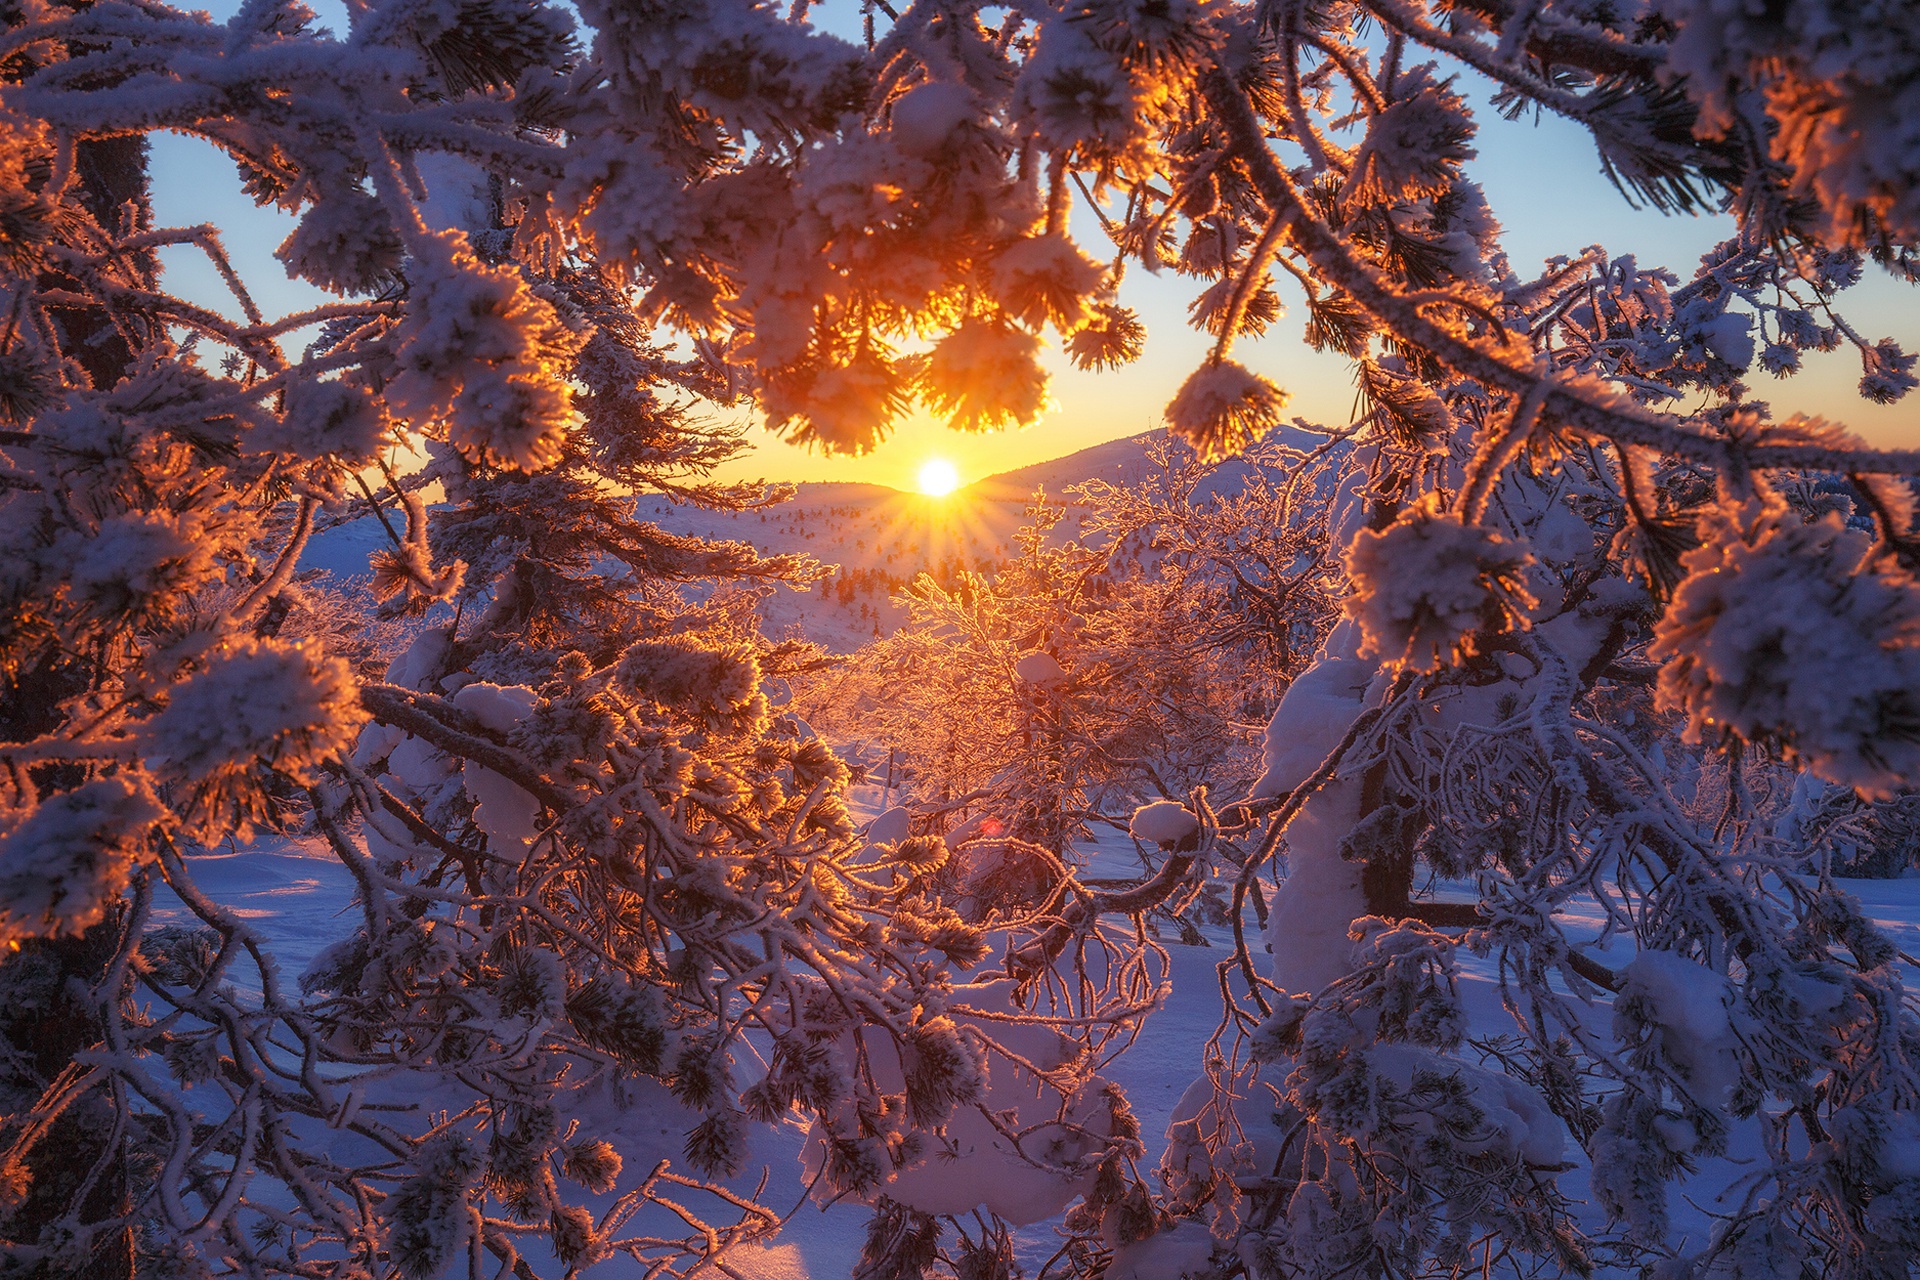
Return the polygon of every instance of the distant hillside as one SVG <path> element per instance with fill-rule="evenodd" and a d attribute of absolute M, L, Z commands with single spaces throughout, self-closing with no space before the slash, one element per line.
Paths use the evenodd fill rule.
<path fill-rule="evenodd" d="M 1164 432 L 1155 430 L 1089 447 L 1069 455 L 991 476 L 967 487 L 967 491 L 982 500 L 1020 505 L 1042 487 L 1052 500 L 1069 501 L 1068 488 L 1096 478 L 1120 485 L 1142 479 L 1150 466 L 1146 446 Z M 1252 464 L 1236 459 L 1222 463 L 1196 489 L 1201 494 L 1238 490 L 1252 470 Z M 1324 443 L 1325 438 L 1282 424 L 1267 438 L 1301 450 L 1310 450 Z"/>
<path fill-rule="evenodd" d="M 1062 500 L 1068 487 L 1096 477 L 1117 482 L 1136 478 L 1144 472 L 1149 433 L 1101 444 L 1066 456 L 983 479 L 942 500 L 867 483 L 815 482 L 800 484 L 791 500 L 760 511 L 732 514 L 711 512 L 658 497 L 641 498 L 634 515 L 674 533 L 748 542 L 766 554 L 802 553 L 836 569 L 834 576 L 807 590 L 778 589 L 762 608 L 766 626 L 773 635 L 799 634 L 837 652 L 848 652 L 904 624 L 907 612 L 889 598 L 923 572 L 951 582 L 961 569 L 988 570 L 1005 558 L 1035 487 L 1044 487 L 1050 497 Z M 367 555 L 385 539 L 376 521 L 362 518 L 315 536 L 300 564 L 349 579 L 366 573 Z M 1062 537 L 1078 537 L 1081 514 L 1070 507 L 1059 531 Z"/>
<path fill-rule="evenodd" d="M 1154 431 L 1099 444 L 1058 458 L 991 476 L 966 487 L 968 492 L 983 500 L 1022 503 L 1040 487 L 1051 497 L 1063 497 L 1068 487 L 1096 478 L 1118 483 L 1138 478 L 1145 471 L 1147 442 L 1162 433 Z"/>

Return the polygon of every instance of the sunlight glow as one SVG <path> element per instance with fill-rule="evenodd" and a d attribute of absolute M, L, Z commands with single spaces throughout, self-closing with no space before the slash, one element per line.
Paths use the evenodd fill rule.
<path fill-rule="evenodd" d="M 960 477 L 957 469 L 952 462 L 943 458 L 932 458 L 923 464 L 918 474 L 918 486 L 922 493 L 936 497 L 943 497 L 951 493 L 961 485 Z"/>

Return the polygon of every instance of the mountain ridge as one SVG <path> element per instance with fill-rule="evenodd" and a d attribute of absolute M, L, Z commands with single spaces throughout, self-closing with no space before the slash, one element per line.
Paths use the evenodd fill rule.
<path fill-rule="evenodd" d="M 941 498 L 863 481 L 800 481 L 787 501 L 744 512 L 715 512 L 655 494 L 635 498 L 633 516 L 675 534 L 749 543 L 763 554 L 803 553 L 834 570 L 825 580 L 808 587 L 776 587 L 761 600 L 760 611 L 769 635 L 809 639 L 834 652 L 846 653 L 905 624 L 907 611 L 894 597 L 923 572 L 948 585 L 964 571 L 987 572 L 1007 557 L 1036 487 L 1064 502 L 1067 487 L 1091 479 L 1124 480 L 1144 467 L 1149 432 L 1100 444 L 984 478 Z M 303 570 L 317 569 L 341 583 L 364 577 L 370 552 L 385 543 L 386 533 L 368 516 L 316 534 L 299 564 Z M 1069 501 L 1055 537 L 1078 538 L 1082 511 Z"/>
<path fill-rule="evenodd" d="M 1117 481 L 1129 479 L 1144 461 L 1147 441 L 1161 433 L 1158 429 L 1099 443 L 1052 458 L 982 477 L 960 486 L 949 499 L 968 495 L 979 501 L 1025 503 L 1037 487 L 1044 487 L 1050 496 L 1060 497 L 1068 486 L 1096 478 Z M 894 494 L 923 499 L 928 496 L 914 490 L 869 481 L 795 481 L 795 500 Z"/>

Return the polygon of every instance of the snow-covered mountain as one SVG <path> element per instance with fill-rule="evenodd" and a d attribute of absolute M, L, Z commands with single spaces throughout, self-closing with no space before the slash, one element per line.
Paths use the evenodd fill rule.
<path fill-rule="evenodd" d="M 1137 477 L 1147 465 L 1147 433 L 1094 446 L 1063 457 L 983 479 L 941 499 L 873 484 L 818 481 L 799 485 L 792 499 L 759 511 L 723 514 L 653 496 L 640 500 L 634 515 L 674 533 L 748 542 L 765 553 L 802 553 L 836 569 L 834 576 L 804 591 L 781 588 L 762 607 L 767 629 L 775 637 L 796 633 L 837 652 L 848 652 L 904 623 L 907 612 L 889 598 L 923 572 L 948 582 L 962 569 L 988 570 L 1007 556 L 1036 488 L 1064 501 L 1067 488 L 1094 478 L 1121 481 Z M 320 568 L 345 577 L 366 573 L 367 555 L 386 538 L 376 521 L 363 518 L 318 534 L 301 560 L 302 568 Z M 1080 513 L 1070 505 L 1059 536 L 1072 537 L 1079 533 Z"/>
<path fill-rule="evenodd" d="M 1037 488 L 1069 507 L 1056 536 L 1071 538 L 1080 533 L 1080 512 L 1066 494 L 1070 487 L 1095 478 L 1119 481 L 1137 476 L 1147 465 L 1146 448 L 1150 433 L 1097 445 L 1057 459 L 988 477 L 941 499 L 870 484 L 802 483 L 791 500 L 761 512 L 734 514 L 714 513 L 657 498 L 643 500 L 636 514 L 673 531 L 744 540 L 769 553 L 800 552 L 837 569 L 835 576 L 807 592 L 779 591 L 762 609 L 770 634 L 781 635 L 794 630 L 836 652 L 847 652 L 904 624 L 907 612 L 890 598 L 923 572 L 947 583 L 963 568 L 988 571 L 1007 557 Z"/>
<path fill-rule="evenodd" d="M 991 476 L 974 483 L 965 490 L 977 500 L 1019 504 L 1030 498 L 1037 488 L 1044 488 L 1050 496 L 1062 496 L 1069 487 L 1095 479 L 1121 483 L 1139 478 L 1148 465 L 1146 451 L 1148 442 L 1162 433 L 1154 431 L 1102 443 L 1061 457 Z"/>

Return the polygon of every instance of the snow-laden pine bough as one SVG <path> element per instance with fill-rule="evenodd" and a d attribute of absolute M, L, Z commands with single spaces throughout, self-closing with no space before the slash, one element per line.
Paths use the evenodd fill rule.
<path fill-rule="evenodd" d="M 1800 0 L 1752 13 L 1675 0 L 1629 16 L 1577 3 L 873 3 L 857 42 L 743 0 L 552 9 L 520 0 L 355 3 L 337 37 L 295 2 L 248 0 L 229 21 L 120 1 L 16 6 L 0 39 L 0 455 L 0 926 L 9 942 L 0 1195 L 9 1260 L 33 1274 L 560 1275 L 621 1254 L 655 1275 L 717 1269 L 780 1215 L 722 1182 L 752 1121 L 807 1114 L 819 1189 L 874 1201 L 866 1275 L 1010 1274 L 1009 1220 L 1080 1197 L 1046 1274 L 1292 1276 L 1655 1268 L 1671 1275 L 1905 1275 L 1920 1252 L 1915 1018 L 1895 949 L 1770 817 L 1792 769 L 1876 798 L 1911 784 L 1920 729 L 1911 453 L 1872 452 L 1825 422 L 1774 423 L 1741 378 L 1852 345 L 1872 400 L 1911 390 L 1913 357 L 1854 331 L 1835 306 L 1867 260 L 1913 277 L 1920 52 L 1913 0 L 1857 8 Z M 1135 887 L 1082 884 L 1059 835 L 1088 814 L 1032 812 L 1051 837 L 962 843 L 1033 884 L 1026 903 L 953 892 L 948 845 L 925 831 L 869 848 L 846 809 L 846 766 L 761 692 L 818 657 L 756 634 L 749 592 L 686 598 L 680 583 L 806 581 L 809 562 L 669 534 L 634 518 L 633 491 L 743 510 L 769 495 L 705 478 L 744 445 L 692 409 L 749 395 L 790 438 L 858 452 L 918 401 L 970 429 L 1033 421 L 1045 403 L 1044 334 L 1090 369 L 1138 355 L 1145 329 L 1113 293 L 1129 261 L 1203 281 L 1192 315 L 1216 346 L 1167 407 L 1171 428 L 1208 457 L 1235 452 L 1278 425 L 1284 392 L 1230 355 L 1298 287 L 1310 343 L 1354 360 L 1366 410 L 1340 438 L 1316 564 L 1342 566 L 1345 614 L 1273 714 L 1265 776 L 1225 829 L 1178 771 L 1090 750 L 1046 700 L 1078 692 L 1061 659 L 1018 694 L 1045 768 L 1026 800 L 1076 804 L 1106 769 L 1186 801 L 1196 824 Z M 1592 250 L 1521 279 L 1466 161 L 1473 81 L 1588 127 L 1621 188 L 1664 207 L 1731 209 L 1741 230 L 1688 281 Z M 1229 1017 L 1154 1191 L 1124 1098 L 1096 1073 L 1162 995 L 1146 912 L 1197 894 L 1216 873 L 1232 880 Z M 197 851 L 307 822 L 358 885 L 352 933 L 292 984 L 257 926 L 195 883 Z M 143 137 L 167 130 L 232 156 L 252 197 L 300 216 L 280 260 L 340 301 L 272 320 L 211 229 L 152 227 Z M 593 1095 L 653 1081 L 690 1114 L 686 1161 L 623 1177 L 619 1146 L 568 1125 Z M 386 533 L 364 592 L 333 594 L 298 569 L 320 523 L 357 513 Z M 1668 1185 L 1731 1148 L 1750 1160 L 1705 1239 L 1671 1221 Z M 1455 982 L 1461 946 L 1495 961 L 1514 1032 L 1472 1045 Z M 1238 585 L 1276 620 L 1318 639 L 1329 590 L 1279 591 L 1277 558 Z M 219 309 L 168 292 L 160 251 L 203 254 L 233 297 Z M 1073 197 L 1089 199 L 1117 254 L 1102 266 L 1069 235 Z M 1597 902 L 1620 956 L 1566 934 L 1562 907 Z M 1283 851 L 1259 950 L 1242 918 Z M 1474 903 L 1427 900 L 1422 871 L 1474 883 Z M 1583 1168 L 1606 1226 L 1561 1190 Z M 196 924 L 148 931 L 163 896 Z M 932 1185 L 949 1154 L 965 1191 Z"/>

